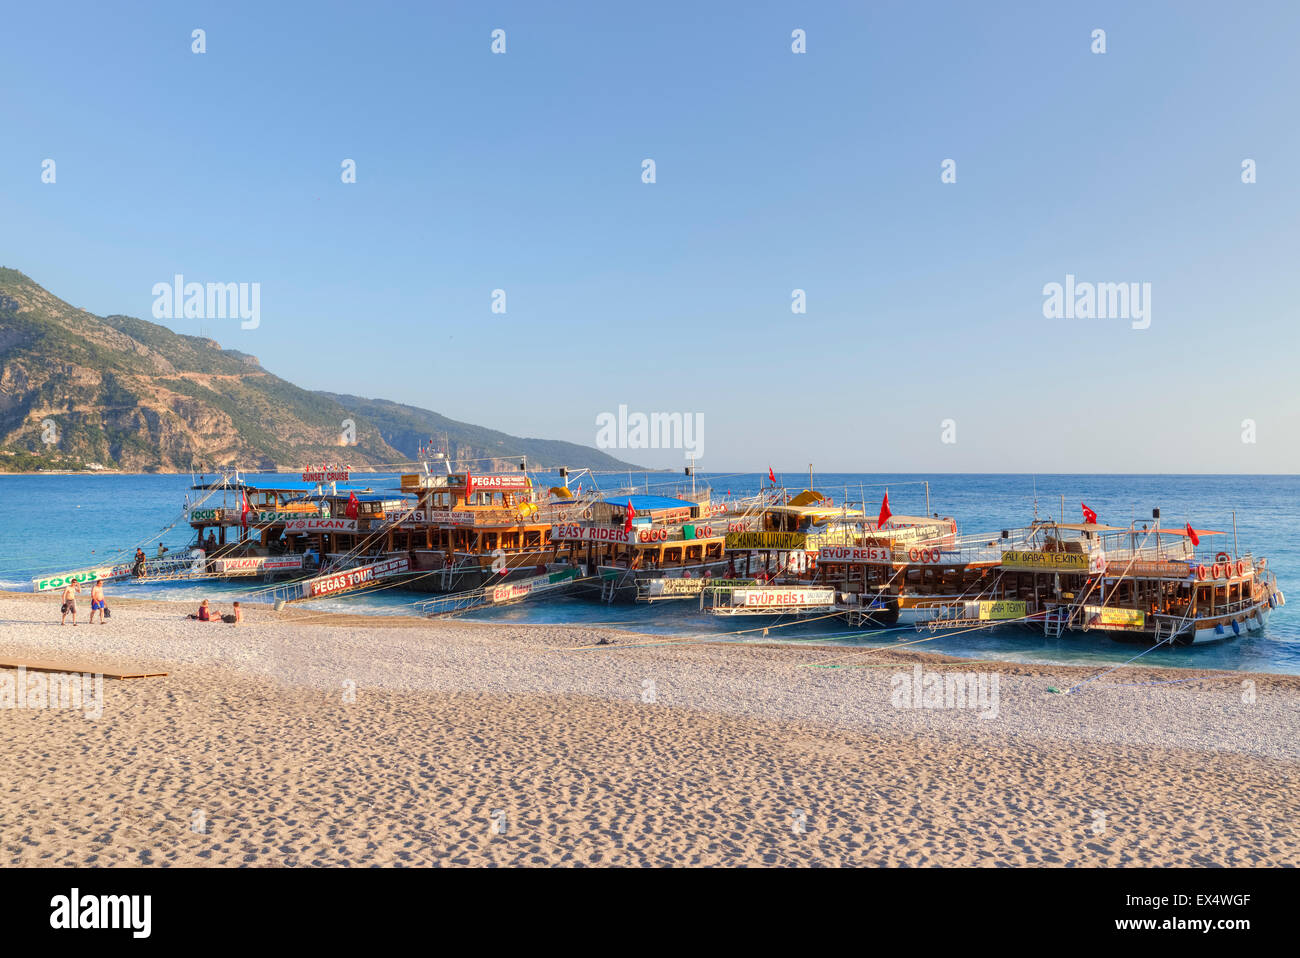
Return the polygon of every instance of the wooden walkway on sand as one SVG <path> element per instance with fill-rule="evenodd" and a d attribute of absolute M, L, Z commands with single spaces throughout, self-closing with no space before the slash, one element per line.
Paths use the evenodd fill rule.
<path fill-rule="evenodd" d="M 74 673 L 100 675 L 108 679 L 122 680 L 159 677 L 166 677 L 170 673 L 149 671 L 117 672 L 84 665 L 60 665 L 36 662 L 22 662 L 7 660 L 0 660 L 0 669 L 17 669 L 21 667 L 30 672 Z"/>

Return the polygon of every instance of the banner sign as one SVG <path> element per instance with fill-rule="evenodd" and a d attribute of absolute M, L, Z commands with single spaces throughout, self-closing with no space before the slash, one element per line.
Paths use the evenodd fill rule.
<path fill-rule="evenodd" d="M 1027 605 L 1025 601 L 1009 600 L 980 600 L 979 605 L 979 619 L 986 621 L 998 621 L 1025 618 Z"/>
<path fill-rule="evenodd" d="M 1180 578 L 1186 578 L 1191 575 L 1193 566 L 1186 561 L 1168 560 L 1136 560 L 1131 563 L 1122 559 L 1107 562 L 1107 574 L 1122 575 L 1127 569 L 1128 575 Z"/>
<path fill-rule="evenodd" d="M 195 509 L 190 511 L 189 517 L 191 523 L 206 522 L 218 522 L 222 520 L 224 510 L 220 509 Z"/>
<path fill-rule="evenodd" d="M 835 600 L 835 589 L 809 588 L 773 589 L 761 588 L 739 588 L 732 591 L 733 603 L 750 608 L 816 607 L 833 605 Z"/>
<path fill-rule="evenodd" d="M 303 598 L 312 598 L 333 595 L 348 591 L 387 577 L 409 571 L 409 558 L 402 556 L 335 574 L 319 577 L 303 584 Z"/>
<path fill-rule="evenodd" d="M 887 547 L 875 546 L 858 547 L 852 546 L 823 546 L 819 551 L 818 562 L 823 563 L 856 564 L 891 564 L 893 560 L 893 550 Z"/>
<path fill-rule="evenodd" d="M 316 508 L 309 510 L 286 511 L 268 510 L 260 510 L 255 513 L 255 520 L 257 524 L 268 524 L 289 521 L 289 520 L 318 517 L 319 512 Z"/>
<path fill-rule="evenodd" d="M 212 564 L 216 573 L 229 575 L 254 574 L 265 571 L 279 571 L 301 569 L 303 565 L 303 557 L 300 555 L 265 557 L 260 556 L 231 558 L 214 560 Z"/>
<path fill-rule="evenodd" d="M 779 532 L 737 532 L 727 534 L 725 546 L 730 550 L 777 550 L 786 551 L 806 548 L 807 533 Z"/>
<path fill-rule="evenodd" d="M 1004 551 L 1001 556 L 1002 568 L 1015 571 L 1075 572 L 1080 573 L 1100 572 L 1105 569 L 1105 553 L 1098 552 L 1094 554 L 1066 552 Z"/>
<path fill-rule="evenodd" d="M 1139 629 L 1144 626 L 1145 618 L 1145 613 L 1140 610 L 1114 607 L 1107 607 L 1085 606 L 1084 611 L 1088 618 L 1088 626 L 1094 628 Z"/>
<path fill-rule="evenodd" d="M 688 596 L 697 595 L 706 588 L 722 588 L 753 587 L 760 584 L 754 579 L 681 578 L 680 577 L 652 579 L 648 581 L 646 595 L 651 597 Z"/>
<path fill-rule="evenodd" d="M 497 603 L 515 600 L 533 594 L 547 590 L 575 579 L 579 570 L 575 568 L 493 587 L 489 594 L 490 601 Z"/>
<path fill-rule="evenodd" d="M 131 574 L 132 564 L 120 564 L 115 566 L 103 567 L 41 577 L 33 580 L 33 591 L 40 592 L 61 589 L 73 582 L 90 583 L 126 577 Z"/>
<path fill-rule="evenodd" d="M 425 521 L 438 524 L 461 524 L 468 525 L 474 523 L 474 513 L 469 511 L 455 510 L 432 510 L 426 513 L 420 512 L 421 517 L 427 515 L 427 520 L 422 519 L 416 521 Z"/>
<path fill-rule="evenodd" d="M 357 520 L 344 518 L 301 518 L 285 521 L 285 533 L 324 533 L 357 532 Z"/>
<path fill-rule="evenodd" d="M 633 544 L 638 530 L 626 531 L 623 526 L 583 525 L 573 523 L 563 523 L 551 526 L 551 541 L 608 542 L 618 544 Z"/>
<path fill-rule="evenodd" d="M 301 474 L 302 481 L 314 483 L 328 483 L 349 480 L 350 471 L 346 468 L 325 467 L 327 468 L 304 470 Z"/>

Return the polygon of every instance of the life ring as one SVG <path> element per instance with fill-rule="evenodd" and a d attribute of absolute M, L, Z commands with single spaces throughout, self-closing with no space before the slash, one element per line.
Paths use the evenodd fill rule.
<path fill-rule="evenodd" d="M 916 562 L 920 561 L 919 556 L 918 549 L 912 548 L 909 552 L 909 558 L 912 562 Z"/>
<path fill-rule="evenodd" d="M 1212 578 L 1216 580 L 1220 579 L 1222 576 L 1222 566 L 1217 562 L 1213 564 L 1212 571 Z"/>
<path fill-rule="evenodd" d="M 592 510 L 589 508 L 582 513 L 582 518 L 590 520 L 592 517 Z"/>
<path fill-rule="evenodd" d="M 1206 568 L 1203 564 L 1197 565 L 1196 576 L 1198 581 L 1205 581 L 1207 577 L 1207 572 Z"/>
<path fill-rule="evenodd" d="M 1246 570 L 1244 560 L 1238 560 L 1236 564 L 1236 571 L 1238 576 L 1245 576 Z"/>
<path fill-rule="evenodd" d="M 1230 556 L 1225 552 L 1220 552 L 1216 554 L 1215 559 L 1216 562 L 1230 562 Z"/>

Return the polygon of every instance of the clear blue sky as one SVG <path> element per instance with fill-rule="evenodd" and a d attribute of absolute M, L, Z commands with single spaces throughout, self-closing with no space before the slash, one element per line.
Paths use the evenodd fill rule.
<path fill-rule="evenodd" d="M 704 414 L 704 469 L 926 471 L 1300 472 L 1296 275 L 1300 275 L 1299 4 L 696 3 L 338 4 L 201 3 L 9 5 L 0 60 L 0 259 L 79 307 L 151 318 L 152 285 L 182 272 L 188 280 L 261 283 L 261 327 L 211 320 L 204 331 L 304 386 L 390 398 L 521 435 L 595 443 L 597 413 L 618 409 Z M 1134 331 L 1126 319 L 1044 319 L 1042 287 L 1070 273 L 1082 281 L 1151 283 L 1151 328 Z M 628 460 L 678 467 L 681 453 L 635 451 Z M 792 289 L 807 290 L 807 315 L 790 313 Z M 492 289 L 506 289 L 508 314 L 490 313 Z M 40 183 L 42 159 L 57 161 L 57 183 Z M 192 29 L 206 29 L 207 53 L 191 54 Z M 641 183 L 642 159 L 657 161 L 657 184 Z M 1240 182 L 1244 158 L 1258 162 L 1258 183 Z M 490 53 L 494 28 L 506 29 L 507 54 Z M 808 53 L 791 53 L 792 29 L 806 30 Z M 358 183 L 340 182 L 343 159 L 356 160 Z M 944 159 L 957 161 L 957 183 L 939 182 Z M 1107 53 L 1090 52 L 1093 29 L 1106 30 Z M 955 419 L 957 443 L 941 443 L 942 420 Z M 1245 418 L 1256 420 L 1258 442 L 1240 441 Z"/>

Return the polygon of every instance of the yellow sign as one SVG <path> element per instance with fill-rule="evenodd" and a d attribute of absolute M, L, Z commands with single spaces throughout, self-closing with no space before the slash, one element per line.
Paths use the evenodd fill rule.
<path fill-rule="evenodd" d="M 1146 614 L 1140 610 L 1114 607 L 1095 607 L 1085 606 L 1085 612 L 1089 618 L 1089 626 L 1114 626 L 1126 628 L 1143 628 Z"/>
<path fill-rule="evenodd" d="M 1001 567 L 1007 570 L 1089 572 L 1090 556 L 1084 553 L 1019 551 L 1003 551 L 1001 558 Z"/>
<path fill-rule="evenodd" d="M 986 600 L 979 602 L 979 619 L 995 621 L 1023 618 L 1026 614 L 1026 601 L 1007 600 L 993 601 Z"/>
<path fill-rule="evenodd" d="M 758 550 L 762 549 L 783 550 L 805 549 L 808 537 L 806 533 L 778 532 L 739 532 L 726 534 L 725 547 L 731 550 Z"/>

